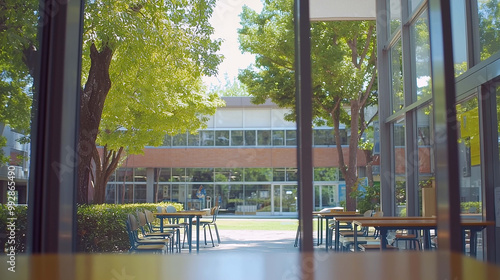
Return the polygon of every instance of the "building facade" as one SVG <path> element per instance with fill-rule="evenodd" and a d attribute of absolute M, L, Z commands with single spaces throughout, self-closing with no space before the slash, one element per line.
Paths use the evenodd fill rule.
<path fill-rule="evenodd" d="M 270 102 L 260 105 L 251 104 L 250 97 L 225 97 L 226 106 L 218 109 L 215 115 L 211 117 L 206 127 L 194 134 L 188 133 L 165 137 L 164 145 L 159 147 L 146 147 L 143 155 L 130 155 L 110 179 L 107 187 L 106 203 L 118 203 L 170 201 L 183 203 L 186 209 L 196 209 L 219 205 L 229 213 L 261 215 L 295 215 L 297 211 L 297 184 L 296 123 L 284 120 L 290 110 L 280 108 Z M 323 126 L 313 128 L 314 190 L 314 204 L 316 209 L 339 206 L 345 201 L 345 184 L 338 168 L 338 157 L 332 127 Z M 347 159 L 349 130 L 342 126 L 342 146 Z M 362 170 L 367 163 L 361 151 L 358 155 L 358 165 Z M 202 199 L 197 196 L 197 190 L 201 188 L 207 193 Z"/>

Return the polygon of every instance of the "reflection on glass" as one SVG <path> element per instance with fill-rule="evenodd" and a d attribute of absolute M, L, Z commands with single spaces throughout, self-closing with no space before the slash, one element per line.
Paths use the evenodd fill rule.
<path fill-rule="evenodd" d="M 394 184 L 395 186 L 394 195 L 396 203 L 396 216 L 400 216 L 402 215 L 401 211 L 406 207 L 406 165 L 406 155 L 405 136 L 405 132 L 404 119 L 392 124 L 394 133 L 393 134 L 393 138 L 394 154 L 393 158 L 394 166 L 395 181 Z"/>
<path fill-rule="evenodd" d="M 321 208 L 332 207 L 340 206 L 338 190 L 338 186 L 336 185 L 328 185 L 324 186 L 321 186 Z"/>
<path fill-rule="evenodd" d="M 250 213 L 257 212 L 271 212 L 271 185 L 245 185 L 245 201 L 244 205 L 247 207 L 241 207 L 242 212 Z"/>
<path fill-rule="evenodd" d="M 500 51 L 500 32 L 499 28 L 500 16 L 500 5 L 498 1 L 494 0 L 478 0 L 479 22 L 480 57 L 482 61 L 488 58 L 492 55 Z"/>
<path fill-rule="evenodd" d="M 419 186 L 418 190 L 419 194 L 419 211 L 418 215 L 430 217 L 437 215 L 436 207 L 436 197 L 434 177 L 434 172 L 432 158 L 433 149 L 431 145 L 432 141 L 430 131 L 432 119 L 432 107 L 428 106 L 417 111 L 417 129 L 418 161 L 419 166 L 418 181 Z"/>
<path fill-rule="evenodd" d="M 255 134 L 256 132 L 251 130 L 247 130 L 244 132 L 245 136 L 245 146 L 255 146 L 256 144 L 256 138 Z"/>
<path fill-rule="evenodd" d="M 411 10 L 409 11 L 412 12 L 419 6 L 419 4 L 424 0 L 411 0 L 408 2 L 410 2 L 409 6 Z"/>
<path fill-rule="evenodd" d="M 273 173 L 272 168 L 247 168 L 243 171 L 245 172 L 244 180 L 247 182 L 263 182 L 272 181 L 272 179 Z"/>
<path fill-rule="evenodd" d="M 229 146 L 229 131 L 217 131 L 215 132 L 216 140 L 216 146 Z"/>
<path fill-rule="evenodd" d="M 333 133 L 333 129 L 314 129 L 313 132 L 313 142 L 315 146 L 319 146 L 326 145 L 326 146 L 335 145 L 334 137 Z"/>
<path fill-rule="evenodd" d="M 146 168 L 135 168 L 134 173 L 134 182 L 146 182 L 147 178 L 147 173 Z"/>
<path fill-rule="evenodd" d="M 318 211 L 322 209 L 321 205 L 320 192 L 320 186 L 316 185 L 314 187 L 314 211 Z"/>
<path fill-rule="evenodd" d="M 274 130 L 276 131 L 272 131 L 272 145 L 275 146 L 283 146 L 284 144 L 285 138 L 285 134 L 283 130 Z"/>
<path fill-rule="evenodd" d="M 401 40 L 399 40 L 393 47 L 391 50 L 391 65 L 392 87 L 392 109 L 393 113 L 395 113 L 402 109 L 404 106 L 403 77 L 402 58 Z"/>
<path fill-rule="evenodd" d="M 241 182 L 243 178 L 243 168 L 216 168 L 215 171 L 215 181 L 218 182 Z"/>
<path fill-rule="evenodd" d="M 172 174 L 171 181 L 174 182 L 184 182 L 186 181 L 186 177 L 185 170 L 184 168 L 173 168 L 172 170 Z"/>
<path fill-rule="evenodd" d="M 273 171 L 273 181 L 285 181 L 286 174 L 285 169 L 286 168 L 274 168 Z"/>
<path fill-rule="evenodd" d="M 283 185 L 282 188 L 282 212 L 297 212 L 297 186 L 295 185 Z"/>
<path fill-rule="evenodd" d="M 404 123 L 400 124 L 395 124 L 394 127 L 394 146 L 405 146 L 405 130 Z"/>
<path fill-rule="evenodd" d="M 145 203 L 146 201 L 146 185 L 144 184 L 135 184 L 134 187 L 134 203 Z"/>
<path fill-rule="evenodd" d="M 298 172 L 297 168 L 286 168 L 286 181 L 297 181 L 297 172 Z"/>
<path fill-rule="evenodd" d="M 314 168 L 314 181 L 338 181 L 339 179 L 339 169 L 334 167 L 327 167 L 325 168 Z"/>
<path fill-rule="evenodd" d="M 120 168 L 116 170 L 117 176 L 117 182 L 132 182 L 133 180 L 132 175 L 133 177 L 133 169 L 131 168 Z"/>
<path fill-rule="evenodd" d="M 481 167 L 480 163 L 481 159 L 480 149 L 479 128 L 478 99 L 475 97 L 456 106 L 457 112 L 457 120 L 460 125 L 459 128 L 458 144 L 459 148 L 460 194 L 460 198 L 462 211 L 470 213 L 480 213 L 482 208 L 481 205 L 482 198 L 481 197 Z"/>
<path fill-rule="evenodd" d="M 195 182 L 213 182 L 213 168 L 186 168 L 186 173 L 188 180 L 188 181 Z"/>
<path fill-rule="evenodd" d="M 430 42 L 427 13 L 423 12 L 418 18 L 415 23 L 411 27 L 412 46 L 414 49 L 415 56 L 414 61 L 415 73 L 414 88 L 416 88 L 417 99 L 433 95 L 430 81 L 431 77 L 430 60 Z"/>
<path fill-rule="evenodd" d="M 243 205 L 244 201 L 243 186 L 241 185 L 221 185 L 221 190 L 226 199 L 225 202 L 223 199 L 223 204 L 227 210 L 228 213 L 235 213 L 238 209 L 242 205 Z"/>
<path fill-rule="evenodd" d="M 194 134 L 188 133 L 188 145 L 191 146 L 199 146 L 200 144 L 200 134 L 198 133 Z"/>
<path fill-rule="evenodd" d="M 133 195 L 134 195 L 133 191 L 134 187 L 133 184 L 119 184 L 118 186 L 117 184 L 118 192 L 118 203 L 122 204 L 127 203 L 133 203 Z"/>
<path fill-rule="evenodd" d="M 271 131 L 267 130 L 258 130 L 257 133 L 257 145 L 262 146 L 270 146 L 271 144 Z"/>
<path fill-rule="evenodd" d="M 243 146 L 244 143 L 243 138 L 243 131 L 241 130 L 233 131 L 231 131 L 231 146 Z"/>
<path fill-rule="evenodd" d="M 200 134 L 200 138 L 201 146 L 214 146 L 214 131 L 201 131 Z"/>
<path fill-rule="evenodd" d="M 171 169 L 169 168 L 156 168 L 155 171 L 155 182 L 169 182 L 171 177 Z"/>
<path fill-rule="evenodd" d="M 459 76 L 466 71 L 468 67 L 467 62 L 467 28 L 466 23 L 467 23 L 465 7 L 465 0 L 453 0 L 455 1 L 450 1 L 452 29 L 452 33 L 453 49 L 454 60 L 455 76 Z"/>
<path fill-rule="evenodd" d="M 179 133 L 181 134 L 174 135 L 172 138 L 172 146 L 186 146 L 187 142 L 187 134 L 185 133 Z"/>
<path fill-rule="evenodd" d="M 163 140 L 162 146 L 171 146 L 172 144 L 172 137 L 169 135 L 165 135 L 164 139 Z"/>
<path fill-rule="evenodd" d="M 114 184 L 107 184 L 105 198 L 105 203 L 112 204 L 116 203 L 115 202 L 116 190 L 116 185 Z"/>
<path fill-rule="evenodd" d="M 401 6 L 400 1 L 390 1 L 390 11 L 389 25 L 390 27 L 390 34 L 393 34 L 401 25 Z"/>
<path fill-rule="evenodd" d="M 286 130 L 286 145 L 289 146 L 295 146 L 296 144 L 296 130 Z"/>

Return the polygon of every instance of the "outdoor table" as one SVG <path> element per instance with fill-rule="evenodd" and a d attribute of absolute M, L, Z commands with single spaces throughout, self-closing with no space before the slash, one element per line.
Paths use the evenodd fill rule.
<path fill-rule="evenodd" d="M 363 220 L 361 219 L 353 220 L 354 228 L 354 241 L 355 251 L 358 247 L 357 240 L 357 227 L 374 227 L 380 229 L 380 249 L 385 250 L 387 246 L 387 239 L 386 239 L 388 230 L 410 229 L 417 230 L 424 230 L 428 233 L 430 229 L 437 229 L 437 222 L 436 218 L 414 217 L 410 219 L 406 217 L 401 219 L 396 219 L 378 218 L 370 220 Z M 461 221 L 462 235 L 465 235 L 465 230 L 470 230 L 471 234 L 470 255 L 476 258 L 476 244 L 477 232 L 482 230 L 487 226 L 491 226 L 495 224 L 493 221 L 463 220 Z M 429 237 L 427 242 L 425 242 L 427 248 L 429 247 L 430 239 Z M 465 239 L 463 245 L 463 252 L 465 252 Z"/>
<path fill-rule="evenodd" d="M 372 220 L 376 220 L 374 219 L 381 220 L 419 220 L 434 219 L 436 218 L 428 217 L 336 217 L 335 220 L 335 234 L 334 249 L 335 251 L 339 251 L 339 237 L 340 239 L 339 226 L 340 222 L 352 222 L 355 220 L 359 221 Z M 357 230 L 356 224 L 353 229 Z"/>
<path fill-rule="evenodd" d="M 318 245 L 321 244 L 319 240 L 322 240 L 322 229 L 323 221 L 321 220 L 325 219 L 326 223 L 325 236 L 326 251 L 328 251 L 330 236 L 328 228 L 328 224 L 329 220 L 338 217 L 360 217 L 364 215 L 357 213 L 359 212 L 351 211 L 333 211 L 331 212 L 313 212 L 313 215 L 315 215 L 318 217 Z"/>
<path fill-rule="evenodd" d="M 34 279 L 38 280 L 53 279 L 95 280 L 124 279 L 179 279 L 188 280 L 193 279 L 215 280 L 228 278 L 235 279 L 333 279 L 367 279 L 374 280 L 403 279 L 410 280 L 467 279 L 483 280 L 500 279 L 500 267 L 490 263 L 478 261 L 460 254 L 437 250 L 438 251 L 370 252 L 363 254 L 324 254 L 320 256 L 311 252 L 305 253 L 292 253 L 280 254 L 263 252 L 250 254 L 232 253 L 215 254 L 207 253 L 194 257 L 190 255 L 124 254 L 23 254 L 16 256 L 16 272 L 12 273 L 6 269 L 0 271 L 0 278 L 23 280 Z M 0 261 L 4 264 L 8 262 L 8 256 L 2 255 Z M 208 267 L 211 269 L 196 269 L 200 267 Z M 448 274 L 442 272 L 450 271 Z"/>
<path fill-rule="evenodd" d="M 188 243 L 189 253 L 193 252 L 192 251 L 192 226 L 193 222 L 192 219 L 196 216 L 196 231 L 197 235 L 196 242 L 196 252 L 199 253 L 199 239 L 200 233 L 199 229 L 200 219 L 203 215 L 206 215 L 206 211 L 178 211 L 180 212 L 164 213 L 154 213 L 154 215 L 160 219 L 160 229 L 162 233 L 164 230 L 164 219 L 173 218 L 184 218 L 188 220 Z"/>

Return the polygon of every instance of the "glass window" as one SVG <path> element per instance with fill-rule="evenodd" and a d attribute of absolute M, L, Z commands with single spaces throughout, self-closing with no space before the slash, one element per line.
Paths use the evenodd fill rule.
<path fill-rule="evenodd" d="M 284 144 L 285 139 L 285 135 L 284 130 L 274 130 L 276 131 L 272 131 L 272 145 L 275 146 L 283 146 Z"/>
<path fill-rule="evenodd" d="M 147 178 L 147 173 L 146 168 L 135 168 L 134 173 L 134 182 L 146 182 Z"/>
<path fill-rule="evenodd" d="M 187 134 L 185 133 L 179 133 L 181 134 L 174 135 L 172 138 L 172 146 L 186 146 L 187 144 Z"/>
<path fill-rule="evenodd" d="M 171 178 L 171 169 L 169 168 L 156 168 L 155 171 L 155 182 L 169 182 Z"/>
<path fill-rule="evenodd" d="M 117 185 L 118 193 L 118 198 L 117 200 L 119 204 L 129 203 L 133 203 L 133 194 L 134 196 L 133 189 L 134 189 L 133 184 L 119 184 Z"/>
<path fill-rule="evenodd" d="M 322 208 L 320 196 L 321 195 L 320 190 L 320 186 L 316 185 L 314 185 L 314 210 L 317 211 L 321 210 Z"/>
<path fill-rule="evenodd" d="M 296 146 L 296 130 L 286 130 L 286 146 Z"/>
<path fill-rule="evenodd" d="M 269 130 L 258 130 L 257 132 L 258 140 L 257 145 L 262 146 L 270 146 L 271 144 L 271 131 Z"/>
<path fill-rule="evenodd" d="M 170 194 L 171 188 L 169 184 L 155 184 L 154 191 L 155 191 L 154 196 L 154 201 L 157 202 L 166 201 L 170 201 L 171 197 L 171 192 Z"/>
<path fill-rule="evenodd" d="M 405 130 L 404 123 L 400 123 L 402 124 L 395 124 L 394 127 L 394 146 L 405 146 Z"/>
<path fill-rule="evenodd" d="M 480 57 L 482 61 L 488 58 L 492 55 L 500 51 L 500 31 L 499 27 L 500 21 L 500 3 L 496 0 L 478 0 L 479 22 Z"/>
<path fill-rule="evenodd" d="M 145 184 L 136 184 L 134 187 L 134 203 L 145 203 L 146 201 L 146 188 L 147 188 Z"/>
<path fill-rule="evenodd" d="M 117 172 L 117 182 L 132 182 L 133 180 L 133 169 L 131 168 L 118 168 L 116 174 Z"/>
<path fill-rule="evenodd" d="M 331 167 L 328 167 L 324 168 L 314 168 L 314 181 L 338 181 L 339 179 L 339 169 L 337 168 Z"/>
<path fill-rule="evenodd" d="M 351 132 L 347 129 L 340 129 L 341 144 L 342 145 L 349 145 L 350 133 Z"/>
<path fill-rule="evenodd" d="M 411 35 L 412 44 L 411 44 L 414 49 L 415 57 L 413 58 L 415 70 L 415 75 L 414 86 L 417 99 L 421 99 L 423 97 L 431 96 L 432 90 L 430 80 L 431 75 L 430 60 L 430 42 L 427 12 L 423 12 L 418 18 L 415 23 L 411 27 L 410 31 Z"/>
<path fill-rule="evenodd" d="M 164 137 L 162 146 L 171 146 L 172 144 L 172 137 L 169 135 L 165 135 L 165 137 Z"/>
<path fill-rule="evenodd" d="M 194 134 L 188 133 L 188 146 L 200 146 L 200 134 L 198 133 Z"/>
<path fill-rule="evenodd" d="M 229 146 L 229 131 L 217 131 L 215 132 L 216 138 L 216 146 Z"/>
<path fill-rule="evenodd" d="M 286 175 L 285 168 L 274 168 L 273 171 L 273 181 L 285 181 Z"/>
<path fill-rule="evenodd" d="M 244 194 L 243 190 L 244 190 L 242 185 L 221 185 L 221 193 L 223 197 L 222 203 L 221 207 L 225 207 L 226 208 L 228 213 L 235 213 L 239 207 L 237 207 L 243 205 L 244 201 Z"/>
<path fill-rule="evenodd" d="M 186 209 L 186 205 L 185 205 L 187 197 L 186 187 L 187 186 L 183 184 L 177 185 L 178 184 L 173 184 L 171 187 L 171 197 L 170 201 L 174 202 L 178 202 L 184 204 L 184 208 Z"/>
<path fill-rule="evenodd" d="M 172 171 L 171 182 L 184 182 L 186 181 L 186 177 L 185 170 L 184 168 L 173 168 Z"/>
<path fill-rule="evenodd" d="M 231 146 L 243 146 L 244 143 L 243 138 L 243 131 L 241 130 L 233 130 L 235 131 L 231 131 Z"/>
<path fill-rule="evenodd" d="M 389 8 L 390 14 L 390 19 L 389 17 L 390 22 L 389 27 L 390 25 L 390 34 L 393 34 L 401 25 L 401 6 L 400 1 L 388 1 L 389 6 L 390 4 L 390 10 Z"/>
<path fill-rule="evenodd" d="M 325 145 L 329 146 L 331 145 L 335 145 L 333 130 L 334 129 L 314 129 L 313 132 L 313 141 L 315 146 L 321 146 Z"/>
<path fill-rule="evenodd" d="M 462 211 L 468 213 L 481 213 L 482 208 L 481 204 L 482 200 L 481 193 L 481 164 L 480 143 L 479 124 L 478 99 L 475 97 L 456 106 L 457 112 L 457 120 L 460 125 L 460 130 L 458 142 L 459 150 L 460 192 Z"/>
<path fill-rule="evenodd" d="M 201 131 L 200 134 L 201 146 L 214 146 L 214 131 Z"/>
<path fill-rule="evenodd" d="M 409 0 L 410 3 L 409 6 L 411 10 L 412 13 L 419 5 L 423 0 Z"/>
<path fill-rule="evenodd" d="M 418 129 L 417 133 L 419 174 L 418 178 L 419 184 L 419 214 L 423 216 L 430 216 L 437 215 L 436 206 L 436 196 L 434 178 L 434 171 L 432 159 L 433 149 L 431 145 L 431 134 L 429 133 L 431 125 L 432 107 L 428 106 L 417 111 L 417 121 Z"/>
<path fill-rule="evenodd" d="M 112 204 L 114 204 L 116 201 L 116 197 L 115 199 L 116 193 L 116 184 L 107 184 L 105 198 L 105 203 Z"/>
<path fill-rule="evenodd" d="M 271 185 L 245 185 L 244 192 L 245 201 L 244 202 L 245 207 L 240 207 L 240 209 L 237 209 L 237 212 L 253 213 L 254 212 L 271 212 Z"/>
<path fill-rule="evenodd" d="M 116 179 L 116 171 L 114 171 L 110 176 L 108 180 L 108 182 L 114 182 Z"/>
<path fill-rule="evenodd" d="M 392 84 L 392 109 L 393 113 L 395 113 L 402 109 L 404 106 L 403 79 L 402 56 L 401 41 L 400 39 L 393 47 L 391 50 L 391 62 Z"/>
<path fill-rule="evenodd" d="M 340 206 L 339 196 L 338 189 L 338 185 L 328 185 L 324 186 L 321 186 L 321 202 L 322 208 L 329 207 L 335 207 Z"/>
<path fill-rule="evenodd" d="M 451 11 L 452 32 L 453 50 L 454 60 L 455 76 L 458 76 L 463 73 L 468 69 L 467 60 L 467 39 L 467 21 L 465 7 L 465 0 L 453 0 L 455 1 L 450 1 Z"/>
<path fill-rule="evenodd" d="M 188 180 L 188 181 L 195 182 L 213 182 L 213 168 L 186 168 L 186 173 Z"/>
<path fill-rule="evenodd" d="M 286 168 L 286 181 L 297 181 L 297 176 L 298 172 L 297 168 Z"/>
<path fill-rule="evenodd" d="M 256 131 L 252 130 L 248 130 L 246 131 L 245 132 L 245 146 L 255 146 L 256 144 Z"/>
<path fill-rule="evenodd" d="M 218 182 L 241 182 L 243 178 L 243 168 L 215 168 L 215 181 Z"/>
<path fill-rule="evenodd" d="M 244 170 L 245 174 L 244 180 L 247 182 L 265 182 L 272 181 L 272 179 L 273 173 L 272 168 L 247 168 Z"/>

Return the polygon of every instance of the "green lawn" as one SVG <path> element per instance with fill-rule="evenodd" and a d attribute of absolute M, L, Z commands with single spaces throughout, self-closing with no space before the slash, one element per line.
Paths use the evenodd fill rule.
<path fill-rule="evenodd" d="M 298 221 L 294 219 L 286 220 L 262 219 L 217 219 L 217 225 L 219 229 L 224 230 L 282 230 L 297 231 Z M 313 223 L 313 230 L 316 230 L 316 219 Z"/>

